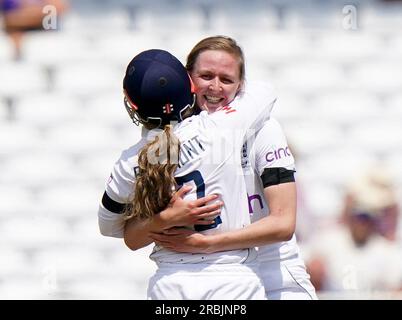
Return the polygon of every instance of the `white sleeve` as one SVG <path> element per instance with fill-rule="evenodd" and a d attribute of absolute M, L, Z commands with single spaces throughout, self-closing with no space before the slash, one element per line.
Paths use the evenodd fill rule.
<path fill-rule="evenodd" d="M 260 176 L 263 172 L 265 168 L 285 168 L 289 170 L 295 170 L 295 163 L 294 158 L 289 148 L 286 137 L 279 122 L 276 119 L 272 118 L 265 122 L 262 128 L 257 133 L 253 146 L 255 157 L 255 162 L 256 170 Z"/>
<path fill-rule="evenodd" d="M 106 188 L 98 209 L 98 223 L 101 235 L 119 238 L 124 238 L 124 233 L 125 221 L 122 213 L 126 204 L 130 201 L 133 193 L 135 180 L 134 167 L 131 167 L 125 159 L 124 152 L 122 157 L 116 162 L 109 179 L 106 184 Z"/>
<path fill-rule="evenodd" d="M 100 233 L 104 236 L 119 238 L 124 238 L 124 232 L 125 222 L 123 219 L 122 214 L 116 214 L 106 209 L 101 203 L 98 210 L 98 222 Z"/>
<path fill-rule="evenodd" d="M 234 129 L 246 139 L 252 136 L 263 126 L 264 122 L 270 118 L 270 114 L 276 100 L 276 96 L 272 87 L 265 83 L 257 82 L 253 82 L 248 84 L 244 93 L 227 106 L 221 108 L 213 114 L 209 116 L 217 123 L 218 127 L 228 129 Z"/>

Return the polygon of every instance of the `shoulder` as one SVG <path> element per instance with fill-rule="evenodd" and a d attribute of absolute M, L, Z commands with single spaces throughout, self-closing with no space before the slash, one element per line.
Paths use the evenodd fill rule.
<path fill-rule="evenodd" d="M 252 81 L 246 81 L 244 88 L 240 96 L 251 96 L 256 99 L 263 99 L 276 100 L 277 96 L 276 90 L 272 84 L 268 82 L 258 81 L 250 80 Z"/>
<path fill-rule="evenodd" d="M 139 141 L 134 145 L 133 145 L 122 151 L 120 159 L 121 159 L 124 161 L 130 162 L 134 158 L 140 153 L 141 149 L 145 146 L 147 142 L 146 139 L 142 139 Z"/>
<path fill-rule="evenodd" d="M 116 170 L 122 173 L 125 172 L 131 172 L 138 164 L 138 156 L 141 151 L 142 148 L 146 145 L 147 141 L 147 140 L 143 138 L 135 144 L 126 149 L 122 151 L 120 156 L 119 158 L 115 163 L 115 172 Z"/>
<path fill-rule="evenodd" d="M 202 111 L 198 114 L 193 115 L 189 117 L 188 117 L 182 121 L 174 125 L 174 133 L 179 132 L 185 128 L 194 126 L 199 123 L 203 119 L 208 118 L 208 114 L 206 111 Z"/>
<path fill-rule="evenodd" d="M 261 129 L 257 132 L 256 139 L 258 141 L 262 141 L 266 144 L 268 142 L 273 143 L 278 142 L 282 143 L 286 143 L 286 138 L 282 127 L 278 120 L 275 118 L 271 117 L 270 119 L 266 121 Z"/>
<path fill-rule="evenodd" d="M 270 119 L 265 122 L 262 128 L 263 129 L 266 131 L 269 131 L 273 133 L 283 133 L 283 131 L 282 127 L 280 123 L 276 118 L 272 117 L 270 117 Z"/>
<path fill-rule="evenodd" d="M 275 90 L 271 84 L 267 82 L 253 81 L 247 81 L 247 82 L 241 92 L 227 105 L 218 109 L 214 114 L 239 114 L 234 111 L 240 111 L 242 117 L 243 116 L 248 117 L 256 112 L 264 110 L 268 110 L 271 112 L 273 105 L 277 98 Z"/>
<path fill-rule="evenodd" d="M 272 83 L 271 83 L 267 81 L 248 80 L 245 82 L 244 91 L 247 92 L 252 92 L 258 90 L 258 91 L 261 90 L 273 92 L 277 91 L 275 89 L 275 88 Z"/>

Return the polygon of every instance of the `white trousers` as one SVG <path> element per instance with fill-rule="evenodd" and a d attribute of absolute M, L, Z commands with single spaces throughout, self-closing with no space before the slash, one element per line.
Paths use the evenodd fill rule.
<path fill-rule="evenodd" d="M 260 274 L 263 278 L 266 294 L 269 300 L 317 300 L 315 289 L 310 281 L 310 277 L 306 270 L 306 268 L 302 259 L 298 257 L 280 261 L 279 260 L 260 262 Z"/>
<path fill-rule="evenodd" d="M 258 269 L 258 264 L 161 264 L 156 272 L 150 279 L 147 293 L 148 299 L 155 300 L 266 300 L 265 292 L 261 278 L 257 275 Z"/>

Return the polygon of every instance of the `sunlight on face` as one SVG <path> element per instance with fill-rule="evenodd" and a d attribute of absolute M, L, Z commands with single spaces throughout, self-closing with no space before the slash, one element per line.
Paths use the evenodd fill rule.
<path fill-rule="evenodd" d="M 193 70 L 190 74 L 196 89 L 197 99 L 197 103 L 201 109 L 213 112 L 218 108 L 226 105 L 233 100 L 240 89 L 241 85 L 239 62 L 237 58 L 231 54 L 221 50 L 208 50 L 201 53 L 198 57 Z"/>

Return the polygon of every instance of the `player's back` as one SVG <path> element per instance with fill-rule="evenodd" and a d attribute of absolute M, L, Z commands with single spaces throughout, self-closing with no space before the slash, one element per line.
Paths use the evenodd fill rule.
<path fill-rule="evenodd" d="M 240 152 L 245 135 L 253 134 L 253 129 L 259 127 L 269 115 L 269 111 L 275 98 L 270 90 L 270 99 L 262 99 L 256 92 L 262 92 L 267 95 L 266 91 L 257 86 L 257 89 L 233 104 L 209 115 L 204 111 L 197 116 L 187 119 L 176 126 L 174 132 L 181 142 L 181 148 L 178 168 L 175 175 L 178 184 L 191 184 L 195 187 L 185 199 L 194 199 L 210 194 L 218 194 L 224 205 L 221 211 L 220 218 L 210 229 L 197 231 L 210 234 L 239 229 L 250 223 L 245 184 L 240 162 Z M 230 263 L 241 262 L 248 258 L 253 250 L 249 249 L 228 251 L 205 255 L 201 254 L 185 254 L 173 252 L 156 246 L 151 258 L 158 262 L 187 262 Z M 266 105 L 265 109 L 261 105 Z"/>

